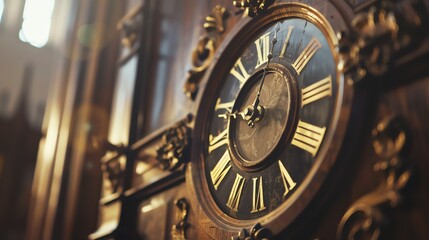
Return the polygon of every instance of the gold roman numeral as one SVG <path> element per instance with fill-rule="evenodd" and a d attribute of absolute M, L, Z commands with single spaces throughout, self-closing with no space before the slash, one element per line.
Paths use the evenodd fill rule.
<path fill-rule="evenodd" d="M 209 142 L 208 153 L 210 153 L 221 146 L 228 143 L 228 137 L 227 139 L 228 133 L 228 129 L 223 130 L 218 136 L 209 135 Z"/>
<path fill-rule="evenodd" d="M 244 184 L 245 180 L 241 175 L 237 174 L 230 194 L 227 202 L 226 205 L 227 206 L 232 210 L 237 212 Z"/>
<path fill-rule="evenodd" d="M 315 156 L 319 148 L 324 136 L 326 129 L 324 126 L 323 128 L 306 123 L 300 120 L 297 127 L 295 134 L 291 143 L 296 146 L 312 154 L 313 158 Z"/>
<path fill-rule="evenodd" d="M 288 31 L 284 42 L 283 43 L 282 49 L 280 54 L 279 57 L 280 58 L 284 58 L 284 55 L 286 51 L 292 31 L 294 27 L 295 26 L 288 26 Z"/>
<path fill-rule="evenodd" d="M 310 42 L 309 43 L 298 57 L 292 65 L 292 66 L 296 71 L 298 74 L 299 75 L 303 69 L 312 57 L 316 52 L 316 51 L 322 47 L 322 46 L 318 40 L 314 37 L 310 40 Z"/>
<path fill-rule="evenodd" d="M 234 106 L 234 101 L 223 103 L 221 103 L 221 99 L 219 98 L 218 98 L 215 106 L 215 110 L 224 109 L 228 111 L 229 112 L 233 111 L 232 110 L 233 104 Z"/>
<path fill-rule="evenodd" d="M 268 57 L 270 45 L 270 32 L 267 33 L 263 35 L 254 42 L 255 43 L 258 57 L 257 63 L 255 67 L 255 69 L 264 64 L 268 61 Z"/>
<path fill-rule="evenodd" d="M 311 103 L 320 99 L 327 96 L 331 96 L 332 94 L 332 82 L 331 75 L 329 75 L 329 76 L 307 87 L 303 89 L 302 90 L 302 106 Z"/>
<path fill-rule="evenodd" d="M 251 213 L 253 213 L 261 211 L 265 209 L 266 208 L 264 202 L 263 183 L 262 176 L 258 178 L 252 178 L 253 182 L 253 191 L 252 204 L 252 208 Z"/>
<path fill-rule="evenodd" d="M 294 181 L 287 170 L 286 169 L 281 161 L 279 160 L 278 162 L 282 179 L 284 184 L 285 191 L 283 195 L 284 198 L 289 192 L 290 191 L 296 186 L 296 182 L 294 182 Z"/>
<path fill-rule="evenodd" d="M 214 168 L 210 173 L 212 181 L 213 184 L 215 189 L 217 190 L 220 184 L 223 180 L 230 169 L 231 167 L 230 163 L 229 165 L 231 159 L 230 158 L 228 151 L 225 151 L 225 152 Z"/>
<path fill-rule="evenodd" d="M 231 69 L 230 73 L 234 76 L 236 77 L 236 79 L 240 81 L 240 85 L 242 86 L 247 80 L 249 77 L 249 75 L 244 67 L 243 62 L 242 64 L 241 58 L 239 58 L 232 69 Z"/>

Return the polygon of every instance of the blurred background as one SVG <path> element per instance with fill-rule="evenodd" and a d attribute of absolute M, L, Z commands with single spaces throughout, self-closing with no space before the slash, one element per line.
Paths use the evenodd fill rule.
<path fill-rule="evenodd" d="M 107 131 L 115 80 L 114 68 L 102 68 L 116 64 L 119 39 L 116 23 L 122 15 L 142 1 L 93 0 L 0 0 L 0 239 L 87 239 L 88 235 L 96 230 L 98 201 L 100 195 L 101 173 L 99 160 L 103 152 L 99 139 L 105 139 Z"/>

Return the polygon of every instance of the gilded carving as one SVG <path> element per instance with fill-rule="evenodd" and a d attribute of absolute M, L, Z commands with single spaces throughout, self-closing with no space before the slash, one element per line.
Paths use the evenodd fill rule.
<path fill-rule="evenodd" d="M 190 115 L 188 118 L 183 121 L 179 122 L 176 126 L 169 129 L 165 131 L 162 137 L 161 143 L 157 150 L 157 160 L 160 162 L 163 169 L 172 171 L 176 169 L 184 163 L 186 156 L 189 151 L 190 144 L 191 140 L 191 129 L 187 125 L 191 119 Z"/>
<path fill-rule="evenodd" d="M 171 236 L 173 240 L 186 240 L 186 230 L 189 226 L 188 219 L 189 208 L 189 204 L 185 198 L 181 198 L 181 199 L 175 201 L 175 203 L 174 203 L 178 210 L 177 215 L 178 223 L 173 225 L 171 231 Z"/>
<path fill-rule="evenodd" d="M 276 1 L 274 0 L 236 0 L 238 1 L 233 1 L 233 5 L 245 12 L 245 14 L 251 17 L 255 17 L 255 16 L 263 14 L 268 8 L 270 6 Z"/>
<path fill-rule="evenodd" d="M 351 74 L 351 77 L 355 82 L 360 80 L 369 74 L 377 76 L 386 72 L 397 55 L 404 49 L 411 46 L 415 47 L 419 44 L 412 43 L 411 39 L 422 39 L 415 36 L 424 32 L 424 25 L 428 17 L 426 13 L 421 10 L 425 9 L 423 2 L 419 1 L 380 1 L 379 7 L 373 7 L 368 11 L 357 14 L 351 24 L 353 30 L 349 33 L 339 33 L 340 50 L 341 60 L 339 67 L 345 72 Z"/>
<path fill-rule="evenodd" d="M 404 196 L 401 191 L 406 187 L 409 182 L 412 172 L 405 164 L 404 154 L 407 148 L 407 135 L 404 121 L 399 117 L 387 118 L 380 122 L 373 131 L 373 145 L 376 155 L 382 159 L 374 165 L 374 171 L 380 171 L 384 173 L 384 179 L 376 190 L 365 195 L 356 201 L 343 216 L 339 225 L 337 232 L 337 239 L 358 239 L 363 236 L 368 236 L 368 239 L 378 239 L 383 237 L 388 222 L 387 211 L 399 205 Z"/>
<path fill-rule="evenodd" d="M 212 9 L 212 14 L 206 17 L 203 26 L 206 32 L 199 40 L 196 47 L 192 53 L 192 68 L 188 72 L 186 77 L 186 81 L 184 87 L 185 95 L 194 100 L 198 90 L 199 84 L 204 73 L 207 68 L 213 60 L 214 54 L 216 49 L 220 43 L 220 39 L 225 30 L 225 19 L 229 16 L 229 12 L 223 7 L 218 5 Z"/>
<path fill-rule="evenodd" d="M 257 223 L 251 228 L 249 232 L 247 230 L 243 229 L 238 233 L 238 235 L 233 237 L 232 239 L 235 240 L 268 240 L 272 238 L 272 233 L 269 229 L 264 227 L 259 223 Z"/>

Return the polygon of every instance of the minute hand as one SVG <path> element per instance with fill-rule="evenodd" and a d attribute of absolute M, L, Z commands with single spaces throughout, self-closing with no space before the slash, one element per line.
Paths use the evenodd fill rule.
<path fill-rule="evenodd" d="M 264 67 L 263 75 L 256 97 L 252 105 L 254 109 L 257 109 L 259 105 L 260 100 L 259 102 L 260 93 L 262 89 L 265 79 L 267 71 L 267 69 L 271 59 L 272 59 L 273 55 L 272 53 L 275 45 L 277 41 L 277 34 L 280 28 L 277 24 L 277 28 L 274 34 L 274 37 L 271 42 L 271 48 L 269 53 L 267 57 L 267 61 Z"/>

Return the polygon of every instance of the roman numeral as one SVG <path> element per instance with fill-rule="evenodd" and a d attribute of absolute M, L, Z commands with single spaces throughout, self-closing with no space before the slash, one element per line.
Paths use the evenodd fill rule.
<path fill-rule="evenodd" d="M 218 98 L 215 106 L 215 110 L 224 109 L 228 111 L 229 112 L 233 111 L 232 110 L 233 104 L 234 106 L 234 101 L 223 103 L 221 103 L 221 99 L 219 98 Z"/>
<path fill-rule="evenodd" d="M 299 75 L 303 69 L 312 57 L 316 52 L 316 51 L 322 47 L 322 46 L 318 40 L 314 37 L 310 40 L 310 42 L 309 43 L 298 57 L 292 65 L 292 66 L 296 71 L 298 74 Z"/>
<path fill-rule="evenodd" d="M 313 158 L 315 156 L 319 148 L 324 136 L 326 129 L 324 126 L 323 128 L 306 123 L 300 120 L 297 127 L 295 134 L 291 143 L 296 146 L 312 154 Z"/>
<path fill-rule="evenodd" d="M 240 84 L 241 86 L 246 82 L 249 77 L 249 75 L 244 67 L 243 62 L 242 64 L 241 58 L 239 58 L 232 69 L 230 71 L 231 74 L 236 77 L 236 79 L 240 81 Z"/>
<path fill-rule="evenodd" d="M 228 151 L 225 151 L 225 152 L 214 168 L 210 173 L 212 181 L 213 184 L 215 189 L 217 190 L 220 184 L 223 180 L 230 169 L 231 167 L 230 163 L 229 165 L 231 159 L 230 158 Z"/>
<path fill-rule="evenodd" d="M 286 169 L 281 161 L 279 160 L 278 162 L 282 179 L 284 184 L 285 191 L 283 195 L 284 198 L 289 192 L 290 191 L 296 186 L 296 182 L 294 182 L 294 181 L 287 170 Z"/>
<path fill-rule="evenodd" d="M 223 145 L 228 143 L 228 137 L 227 139 L 228 133 L 228 129 L 226 129 L 223 131 L 217 136 L 216 137 L 210 134 L 209 137 L 209 142 L 208 153 L 210 153 L 214 150 L 218 148 Z"/>
<path fill-rule="evenodd" d="M 331 96 L 332 94 L 332 82 L 331 75 L 329 75 L 329 76 L 307 87 L 303 89 L 302 90 L 302 106 L 311 103 L 320 99 L 327 96 Z"/>
<path fill-rule="evenodd" d="M 267 33 L 263 35 L 258 39 L 254 42 L 256 46 L 257 53 L 258 59 L 255 68 L 256 69 L 260 66 L 264 64 L 268 61 L 268 57 L 270 45 L 270 32 Z"/>
<path fill-rule="evenodd" d="M 238 208 L 245 180 L 241 175 L 237 174 L 236 173 L 236 177 L 226 205 L 227 206 L 232 210 L 236 212 L 238 211 Z"/>
<path fill-rule="evenodd" d="M 295 26 L 288 26 L 288 31 L 284 42 L 283 43 L 282 49 L 280 54 L 279 57 L 280 58 L 284 58 L 284 55 L 286 51 L 292 31 L 294 27 Z"/>
<path fill-rule="evenodd" d="M 252 208 L 251 213 L 253 213 L 261 211 L 265 209 L 266 208 L 264 202 L 263 183 L 262 176 L 258 178 L 252 178 L 253 182 L 253 191 L 252 204 Z"/>

